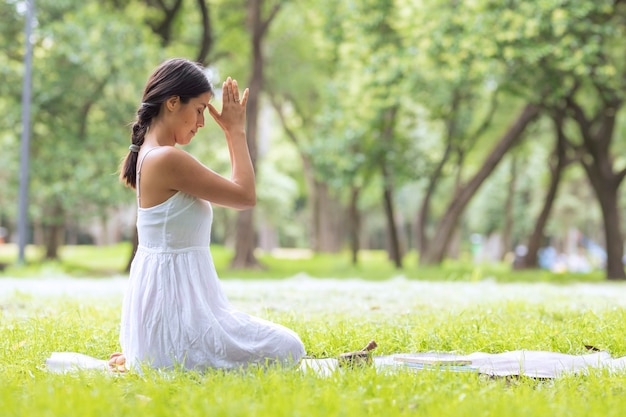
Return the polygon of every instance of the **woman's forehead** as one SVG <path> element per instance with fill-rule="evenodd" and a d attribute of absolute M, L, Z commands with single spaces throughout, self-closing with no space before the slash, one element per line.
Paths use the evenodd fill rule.
<path fill-rule="evenodd" d="M 206 105 L 209 103 L 212 98 L 212 94 L 210 92 L 206 92 L 197 97 L 193 98 L 192 101 Z"/>

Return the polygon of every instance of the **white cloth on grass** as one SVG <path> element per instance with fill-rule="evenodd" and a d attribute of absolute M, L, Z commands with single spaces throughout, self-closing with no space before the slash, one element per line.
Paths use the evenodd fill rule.
<path fill-rule="evenodd" d="M 626 372 L 626 357 L 612 358 L 608 352 L 599 352 L 582 355 L 571 355 L 547 351 L 517 350 L 500 353 L 492 353 L 477 352 L 467 355 L 459 355 L 448 353 L 409 353 L 374 357 L 373 362 L 376 369 L 382 372 L 397 371 L 404 369 L 418 372 L 434 370 L 456 372 L 473 372 L 496 377 L 521 376 L 536 378 L 558 378 L 566 375 L 583 374 L 592 369 L 604 369 L 610 372 Z M 107 361 L 94 358 L 76 353 L 54 353 L 47 361 L 48 369 L 53 372 L 64 372 L 72 370 L 82 370 L 89 369 L 104 370 L 108 369 Z M 316 359 L 306 358 L 301 361 L 300 368 L 303 372 L 312 372 L 321 376 L 330 376 L 339 368 L 337 358 Z M 435 359 L 461 361 L 471 361 L 471 365 L 461 366 L 444 365 L 420 366 L 399 362 L 394 359 L 398 356 L 429 359 Z"/>
<path fill-rule="evenodd" d="M 569 374 L 579 374 L 587 372 L 592 368 L 604 369 L 614 372 L 626 372 L 626 357 L 612 358 L 609 353 L 604 351 L 581 355 L 572 355 L 554 352 L 529 350 L 516 350 L 499 353 L 491 353 L 477 352 L 466 355 L 432 352 L 399 354 L 374 357 L 373 362 L 376 369 L 385 371 L 404 369 L 416 371 L 437 370 L 456 372 L 473 372 L 496 377 L 519 376 L 525 376 L 535 378 L 556 378 Z M 338 359 L 329 358 L 325 359 L 303 359 L 301 369 L 326 376 L 331 374 L 339 368 Z M 471 364 L 460 366 L 442 364 L 438 365 L 422 365 L 396 361 L 396 357 L 427 359 L 453 363 L 461 361 L 471 362 Z"/>
<path fill-rule="evenodd" d="M 100 370 L 105 371 L 109 370 L 108 361 L 99 359 L 79 353 L 73 352 L 54 352 L 46 360 L 47 370 L 56 373 L 60 373 L 77 370 Z"/>

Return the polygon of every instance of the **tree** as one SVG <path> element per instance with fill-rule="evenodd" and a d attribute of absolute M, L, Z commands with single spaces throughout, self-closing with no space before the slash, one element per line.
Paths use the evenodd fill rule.
<path fill-rule="evenodd" d="M 257 137 L 259 106 L 259 99 L 264 87 L 264 76 L 265 64 L 263 52 L 263 43 L 268 31 L 269 26 L 279 11 L 281 6 L 280 2 L 273 4 L 269 12 L 264 13 L 264 0 L 249 0 L 247 6 L 250 37 L 252 55 L 250 80 L 248 84 L 249 88 L 249 97 L 247 105 L 247 114 L 246 127 L 247 139 L 253 166 L 256 167 L 257 161 Z M 256 246 L 256 238 L 254 224 L 253 209 L 241 211 L 237 219 L 237 223 L 235 243 L 235 255 L 230 265 L 235 268 L 242 268 L 259 267 L 260 265 L 253 252 Z"/>
<path fill-rule="evenodd" d="M 47 259 L 57 259 L 58 247 L 63 242 L 66 221 L 71 218 L 75 221 L 104 211 L 120 202 L 121 192 L 114 170 L 125 147 L 121 147 L 120 153 L 110 152 L 108 144 L 116 137 L 127 143 L 125 128 L 132 107 L 123 89 L 130 83 L 134 83 L 141 68 L 136 62 L 146 62 L 150 49 L 150 41 L 142 37 L 146 34 L 137 29 L 133 18 L 121 19 L 119 15 L 110 13 L 94 3 L 77 5 L 43 1 L 38 3 L 38 22 L 35 47 L 33 97 L 32 157 L 37 163 L 32 165 L 31 182 L 31 214 L 35 224 L 43 228 Z M 107 112 L 107 100 L 117 111 Z M 127 13 L 131 16 L 141 11 L 133 9 Z M 125 107 L 127 115 L 119 117 Z M 120 54 L 119 47 L 128 52 Z"/>
<path fill-rule="evenodd" d="M 470 6 L 479 35 L 486 36 L 485 27 L 495 35 L 490 55 L 506 64 L 510 77 L 509 87 L 520 95 L 553 111 L 564 111 L 567 118 L 577 126 L 578 133 L 575 137 L 568 133 L 569 145 L 580 154 L 580 161 L 595 192 L 603 214 L 607 256 L 607 278 L 612 279 L 626 279 L 623 263 L 623 241 L 618 203 L 618 191 L 626 172 L 626 167 L 616 167 L 616 159 L 612 151 L 618 114 L 622 108 L 626 86 L 626 61 L 623 53 L 626 10 L 626 2 L 622 0 L 543 2 L 512 1 L 505 5 L 485 0 Z M 527 71 L 532 67 L 540 67 L 541 71 Z"/>
<path fill-rule="evenodd" d="M 430 135 L 443 138 L 430 150 L 424 149 L 428 179 L 416 219 L 416 243 L 419 250 L 419 260 L 421 264 L 440 263 L 446 255 L 460 217 L 476 192 L 497 166 L 504 155 L 519 142 L 526 127 L 538 114 L 538 107 L 526 105 L 499 140 L 495 138 L 494 120 L 504 123 L 510 123 L 511 116 L 502 114 L 510 110 L 501 106 L 502 98 L 507 92 L 503 85 L 506 75 L 503 65 L 493 58 L 485 56 L 492 42 L 489 37 L 474 35 L 471 15 L 466 15 L 465 10 L 468 6 L 461 2 L 435 1 L 427 4 L 404 5 L 404 17 L 399 25 L 403 33 L 410 33 L 414 51 L 413 66 L 418 69 L 413 75 L 411 87 L 427 115 L 420 122 L 430 122 Z M 444 198 L 448 202 L 438 220 L 431 220 L 432 202 L 448 176 L 452 179 Z M 507 106 L 520 102 L 506 96 Z M 468 166 L 476 166 L 473 173 L 468 173 Z M 493 152 L 485 153 L 483 149 L 489 149 Z M 411 32 L 407 30 L 412 27 L 417 27 Z"/>
<path fill-rule="evenodd" d="M 143 15 L 143 21 L 159 39 L 163 48 L 173 47 L 180 52 L 182 44 L 190 48 L 189 57 L 205 66 L 211 63 L 213 48 L 215 41 L 213 24 L 210 7 L 206 0 L 195 0 L 192 7 L 180 0 L 135 0 L 135 2 L 142 5 L 147 10 Z M 104 2 L 113 6 L 118 12 L 123 13 L 128 10 L 129 1 L 108 0 Z M 193 24 L 195 19 L 199 20 L 198 24 Z M 199 27 L 201 33 L 196 33 Z"/>
<path fill-rule="evenodd" d="M 4 116 L 0 120 L 0 167 L 0 226 L 7 229 L 9 237 L 12 235 L 14 222 L 10 221 L 16 217 L 17 208 L 17 196 L 19 168 L 19 140 L 21 132 L 21 92 L 24 57 L 24 16 L 17 12 L 15 5 L 3 1 L 0 5 L 0 13 L 3 17 L 0 27 L 0 71 L 3 80 L 0 84 L 0 110 Z"/>
<path fill-rule="evenodd" d="M 341 40 L 335 52 L 334 80 L 330 87 L 333 93 L 328 95 L 330 102 L 326 109 L 325 122 L 312 146 L 314 158 L 321 176 L 336 188 L 345 190 L 345 199 L 349 201 L 349 221 L 354 261 L 357 257 L 358 243 L 358 231 L 361 221 L 358 211 L 359 199 L 365 187 L 378 189 L 381 197 L 379 201 L 385 215 L 388 254 L 396 267 L 401 268 L 404 250 L 401 246 L 397 221 L 395 192 L 397 187 L 415 176 L 415 152 L 412 116 L 412 106 L 414 102 L 406 97 L 408 74 L 412 73 L 410 48 L 404 44 L 396 24 L 399 11 L 393 2 L 364 0 L 355 2 L 333 14 L 333 19 L 337 19 L 339 28 L 334 31 Z"/>
<path fill-rule="evenodd" d="M 521 140 L 523 132 L 528 126 L 539 114 L 539 107 L 528 103 L 521 111 L 505 133 L 501 136 L 484 161 L 480 169 L 465 183 L 458 188 L 443 216 L 438 222 L 435 234 L 423 256 L 425 262 L 441 262 L 444 258 L 447 246 L 460 216 L 478 189 L 497 166 L 507 152 Z M 423 257 L 420 253 L 420 263 Z"/>
<path fill-rule="evenodd" d="M 541 210 L 535 222 L 535 226 L 527 244 L 528 251 L 522 262 L 521 268 L 538 268 L 538 252 L 544 242 L 544 231 L 554 204 L 561 181 L 563 173 L 567 166 L 575 162 L 576 156 L 568 154 L 567 140 L 564 133 L 564 115 L 561 113 L 554 113 L 551 118 L 553 122 L 555 134 L 555 146 L 549 161 L 550 169 L 550 179 L 548 187 Z"/>
<path fill-rule="evenodd" d="M 333 81 L 339 65 L 338 51 L 343 41 L 343 23 L 345 3 L 314 1 L 287 4 L 272 27 L 272 35 L 268 40 L 267 93 L 271 104 L 277 114 L 286 136 L 299 153 L 306 191 L 306 200 L 309 214 L 310 246 L 315 252 L 338 252 L 342 243 L 343 208 L 337 191 L 324 175 L 324 162 L 320 165 L 315 144 L 322 131 L 329 121 L 327 115 L 335 110 L 336 93 L 333 89 Z M 326 14 L 310 13 L 313 9 L 320 6 L 330 12 Z"/>

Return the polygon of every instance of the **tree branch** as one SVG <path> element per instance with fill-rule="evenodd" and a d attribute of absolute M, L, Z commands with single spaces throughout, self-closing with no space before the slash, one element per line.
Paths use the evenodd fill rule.
<path fill-rule="evenodd" d="M 484 133 L 490 126 L 498 106 L 498 90 L 496 89 L 493 94 L 491 98 L 489 111 L 488 112 L 481 124 L 473 134 L 469 136 L 467 140 L 470 142 L 469 147 L 473 147 L 475 143 Z"/>
<path fill-rule="evenodd" d="M 158 8 L 164 13 L 164 17 L 162 21 L 155 25 L 150 25 L 154 32 L 161 37 L 162 42 L 164 46 L 168 45 L 171 40 L 171 35 L 172 25 L 175 18 L 177 14 L 180 10 L 182 5 L 182 0 L 175 0 L 175 2 L 170 8 L 161 0 L 157 0 Z M 147 4 L 152 5 L 154 4 L 150 1 L 147 1 Z"/>
<path fill-rule="evenodd" d="M 110 72 L 97 84 L 92 94 L 90 95 L 91 99 L 87 100 L 83 105 L 81 109 L 81 114 L 79 127 L 78 134 L 79 139 L 84 142 L 87 135 L 88 116 L 90 111 L 93 106 L 101 96 L 102 92 L 110 80 L 116 72 L 116 68 L 112 68 Z"/>
<path fill-rule="evenodd" d="M 203 34 L 201 40 L 200 49 L 197 56 L 196 61 L 203 65 L 207 65 L 206 59 L 209 54 L 212 48 L 213 44 L 213 38 L 212 34 L 210 16 L 209 9 L 207 5 L 205 0 L 197 0 L 197 3 L 200 9 L 202 17 L 202 22 Z"/>
<path fill-rule="evenodd" d="M 292 142 L 298 149 L 300 146 L 300 141 L 298 137 L 292 129 L 288 125 L 281 105 L 276 98 L 275 94 L 268 92 L 268 94 L 271 103 L 278 115 L 282 125 L 288 137 Z"/>
<path fill-rule="evenodd" d="M 260 37 L 264 35 L 271 22 L 275 17 L 280 9 L 282 5 L 281 3 L 276 3 L 278 4 L 275 4 L 270 13 L 268 17 L 264 20 L 262 20 L 259 29 L 260 33 Z"/>
<path fill-rule="evenodd" d="M 623 181 L 626 176 L 626 168 L 623 168 L 623 169 L 615 174 L 615 178 L 618 184 L 619 184 Z"/>
<path fill-rule="evenodd" d="M 573 113 L 573 118 L 578 124 L 585 147 L 590 150 L 592 154 L 595 152 L 595 145 L 593 141 L 592 123 L 587 117 L 583 109 L 574 100 L 570 95 L 566 99 L 567 106 Z"/>

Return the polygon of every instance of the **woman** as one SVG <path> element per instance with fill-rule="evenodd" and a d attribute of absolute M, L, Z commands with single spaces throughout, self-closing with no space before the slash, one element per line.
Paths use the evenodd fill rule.
<path fill-rule="evenodd" d="M 201 67 L 185 59 L 171 59 L 161 64 L 148 79 L 132 130 L 132 143 L 121 170 L 121 180 L 136 190 L 138 206 L 137 226 L 139 243 L 131 268 L 128 286 L 123 302 L 120 339 L 122 353 L 111 354 L 110 367 L 120 370 L 146 365 L 156 368 L 182 367 L 186 369 L 234 368 L 275 363 L 286 365 L 296 364 L 305 353 L 300 337 L 287 328 L 237 311 L 230 305 L 220 285 L 209 249 L 212 214 L 211 203 L 240 210 L 252 208 L 256 202 L 254 173 L 246 141 L 245 120 L 248 89 L 240 96 L 237 82 L 229 77 L 223 85 L 221 113 L 208 102 L 215 94 Z M 188 144 L 205 122 L 204 112 L 206 108 L 224 132 L 229 149 L 233 175 L 228 179 L 219 175 L 176 146 Z"/>

